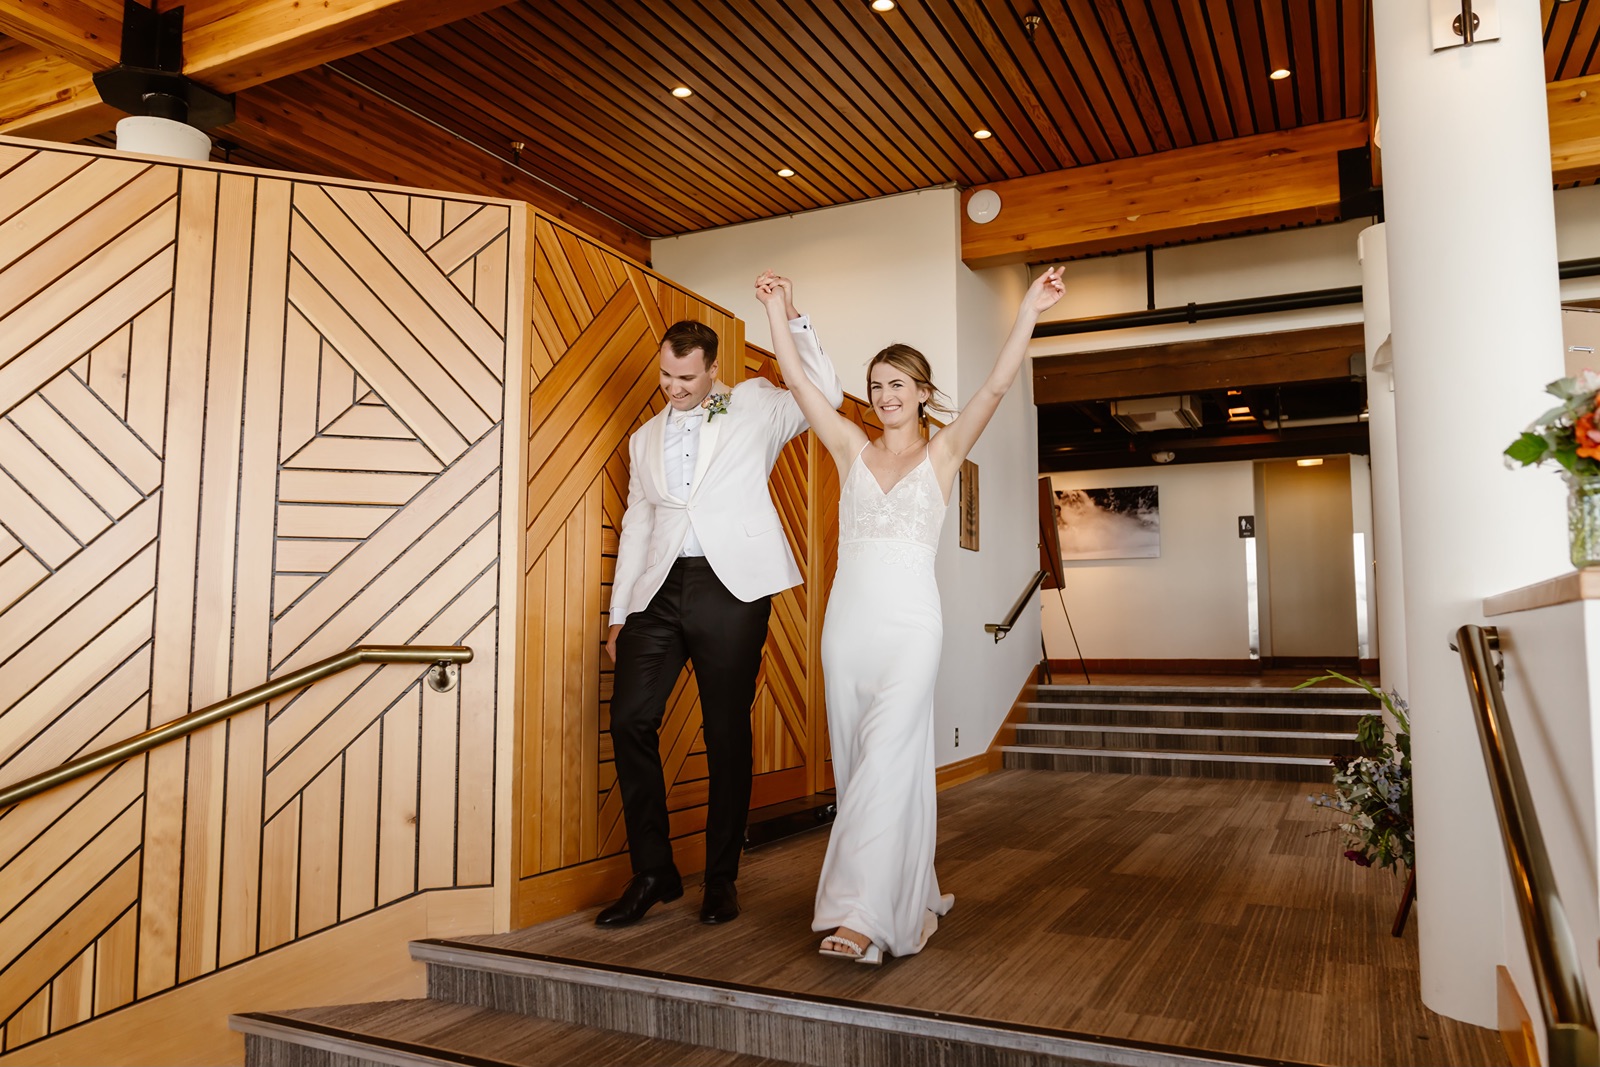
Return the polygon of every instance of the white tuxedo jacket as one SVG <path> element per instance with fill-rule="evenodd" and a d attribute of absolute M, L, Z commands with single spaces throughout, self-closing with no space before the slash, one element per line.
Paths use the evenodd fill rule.
<path fill-rule="evenodd" d="M 609 624 L 622 624 L 630 614 L 643 610 L 664 582 L 692 527 L 714 572 L 730 592 L 746 602 L 798 585 L 802 580 L 768 489 L 771 470 L 785 445 L 809 427 L 791 393 L 755 377 L 732 389 L 726 412 L 704 420 L 689 497 L 684 501 L 668 493 L 662 437 L 671 408 L 662 410 L 631 437 L 628 503 L 622 522 L 610 604 Z M 843 401 L 843 387 L 804 315 L 789 324 L 808 375 L 835 407 Z"/>

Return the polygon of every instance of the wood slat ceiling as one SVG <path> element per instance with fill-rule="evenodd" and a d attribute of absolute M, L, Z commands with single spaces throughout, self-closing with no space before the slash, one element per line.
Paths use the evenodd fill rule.
<path fill-rule="evenodd" d="M 1544 1 L 1545 26 L 1544 39 L 1545 70 L 1547 82 L 1600 73 L 1600 0 L 1567 0 L 1563 2 Z"/>
<path fill-rule="evenodd" d="M 512 159 L 511 141 L 522 141 L 521 168 L 649 238 L 950 183 L 971 185 L 1367 114 L 1370 89 L 1367 3 L 1352 0 L 908 0 L 887 14 L 874 13 L 866 0 L 797 0 L 774 6 L 737 0 L 523 0 L 338 62 L 330 68 L 502 159 Z M 1546 76 L 1550 81 L 1600 74 L 1600 0 L 1543 0 Z M 280 146 L 242 143 L 230 149 L 234 162 L 292 170 L 326 170 Z M 686 101 L 669 95 L 678 83 L 696 90 Z M 1281 65 L 1294 73 L 1278 83 L 1266 76 Z M 977 127 L 995 132 L 984 142 L 971 137 Z M 1041 16 L 1031 37 L 1023 19 Z"/>
<path fill-rule="evenodd" d="M 1368 26 L 1364 0 L 908 0 L 886 14 L 874 13 L 866 0 L 797 0 L 776 6 L 736 0 L 521 0 L 500 9 L 339 61 L 335 70 L 504 158 L 512 141 L 523 141 L 522 166 L 648 236 L 662 236 L 948 183 L 975 184 L 1364 114 L 1367 94 Z M 1030 38 L 1023 16 L 1034 13 L 1042 20 Z M 695 90 L 685 101 L 669 95 L 681 83 Z M 1287 66 L 1294 76 L 1274 83 L 1267 74 Z M 994 131 L 987 141 L 973 139 L 978 128 Z"/>

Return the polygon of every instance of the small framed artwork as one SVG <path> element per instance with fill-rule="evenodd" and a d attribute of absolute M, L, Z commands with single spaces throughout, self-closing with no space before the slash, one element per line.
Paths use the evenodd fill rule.
<path fill-rule="evenodd" d="M 974 462 L 967 460 L 962 463 L 959 478 L 960 547 L 974 551 L 979 551 L 979 502 L 978 467 Z"/>

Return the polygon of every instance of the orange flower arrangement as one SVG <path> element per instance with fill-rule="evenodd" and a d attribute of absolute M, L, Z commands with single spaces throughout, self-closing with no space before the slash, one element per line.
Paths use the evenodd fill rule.
<path fill-rule="evenodd" d="M 1600 413 L 1600 376 L 1591 370 L 1575 378 L 1564 378 L 1549 384 L 1546 391 L 1563 402 L 1537 418 L 1504 452 L 1509 460 L 1519 465 L 1535 465 L 1553 459 L 1569 476 L 1586 477 L 1600 475 L 1600 426 L 1595 425 Z"/>
<path fill-rule="evenodd" d="M 1595 430 L 1594 420 L 1596 412 L 1592 411 L 1579 417 L 1574 424 L 1574 436 L 1577 456 L 1592 459 L 1600 459 L 1600 433 Z"/>

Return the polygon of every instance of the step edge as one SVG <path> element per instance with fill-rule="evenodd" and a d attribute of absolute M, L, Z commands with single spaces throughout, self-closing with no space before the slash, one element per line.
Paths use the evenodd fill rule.
<path fill-rule="evenodd" d="M 1363 716 L 1377 712 L 1377 708 L 1294 707 L 1284 706 L 1243 706 L 1223 704 L 1139 704 L 1104 702 L 1017 701 L 1016 706 L 1024 708 L 1049 708 L 1067 710 L 1098 710 L 1109 709 L 1135 711 L 1222 713 L 1279 714 L 1336 716 Z"/>
<path fill-rule="evenodd" d="M 1036 683 L 1035 688 L 1039 690 L 1109 693 L 1123 692 L 1224 693 L 1239 693 L 1273 695 L 1304 694 L 1331 694 L 1343 697 L 1371 697 L 1364 688 L 1348 686 L 1321 686 L 1305 688 L 1274 686 L 1173 686 L 1151 685 L 1118 685 L 1047 683 Z"/>
<path fill-rule="evenodd" d="M 1243 1065 L 1302 1067 L 1289 1061 L 1225 1054 L 1107 1037 L 889 1005 L 866 1004 L 795 992 L 781 994 L 757 987 L 541 954 L 447 939 L 424 939 L 410 942 L 411 957 L 419 962 L 559 981 L 601 975 L 605 981 L 580 983 L 667 1000 L 738 1008 L 864 1029 L 897 1033 L 913 1032 L 919 1037 L 1006 1048 L 1011 1051 L 1063 1057 L 1076 1056 L 1086 1061 L 1124 1067 L 1164 1067 L 1175 1062 L 1193 1067 L 1237 1067 Z"/>
<path fill-rule="evenodd" d="M 1006 745 L 999 748 L 1002 753 L 1103 757 L 1127 759 L 1173 759 L 1194 762 L 1224 762 L 1270 764 L 1302 766 L 1330 766 L 1330 757 L 1276 754 L 1185 752 L 1166 750 L 1134 750 L 1070 748 L 1043 746 Z"/>
<path fill-rule="evenodd" d="M 1200 736 L 1316 740 L 1336 740 L 1359 741 L 1358 733 L 1346 733 L 1218 727 L 1126 726 L 1122 725 L 1033 722 L 1020 722 L 1011 724 L 1015 730 L 1040 730 L 1062 732 L 1078 731 L 1082 732 L 1169 734 L 1179 736 Z"/>
<path fill-rule="evenodd" d="M 364 1034 L 305 1020 L 290 1019 L 268 1012 L 231 1013 L 228 1018 L 229 1028 L 238 1033 L 288 1042 L 328 1052 L 351 1055 L 370 1060 L 378 1059 L 371 1052 L 382 1049 L 383 1061 L 398 1067 L 516 1067 L 509 1061 L 440 1049 L 410 1042 Z"/>

